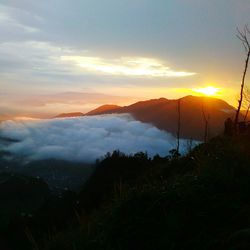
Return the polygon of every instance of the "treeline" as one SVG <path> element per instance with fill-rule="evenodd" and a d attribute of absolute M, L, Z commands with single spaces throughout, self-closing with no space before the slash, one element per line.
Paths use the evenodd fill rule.
<path fill-rule="evenodd" d="M 151 160 L 144 152 L 129 157 L 118 151 L 108 154 L 96 164 L 94 172 L 78 194 L 67 190 L 58 197 L 45 192 L 41 203 L 30 212 L 12 218 L 11 222 L 1 230 L 5 240 L 12 249 L 70 250 L 81 249 L 101 250 L 162 249 L 250 249 L 250 165 L 250 139 L 245 135 L 241 137 L 218 137 L 205 144 L 199 145 L 187 155 L 182 157 L 175 157 L 174 153 L 169 157 L 162 158 L 157 156 Z"/>

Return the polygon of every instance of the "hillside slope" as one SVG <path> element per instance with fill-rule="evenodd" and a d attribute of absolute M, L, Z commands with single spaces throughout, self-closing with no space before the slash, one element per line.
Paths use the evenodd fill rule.
<path fill-rule="evenodd" d="M 142 249 L 146 250 L 185 249 L 217 250 L 240 249 L 245 250 L 250 249 L 250 205 L 250 174 L 249 161 L 250 157 L 249 134 L 239 137 L 220 137 L 214 138 L 207 143 L 199 145 L 186 156 L 178 158 L 164 158 L 156 157 L 152 160 L 148 159 L 146 154 L 141 153 L 134 156 L 126 156 L 118 151 L 114 152 L 97 164 L 95 171 L 76 198 L 80 202 L 76 208 L 80 215 L 79 219 L 74 228 L 70 227 L 66 231 L 64 226 L 62 231 L 57 232 L 56 236 L 48 238 L 47 247 L 40 249 L 67 250 L 83 249 L 90 250 L 112 250 L 116 249 L 125 250 L 133 250 Z"/>
<path fill-rule="evenodd" d="M 80 112 L 73 112 L 71 113 L 62 113 L 54 117 L 55 118 L 68 118 L 77 117 L 84 116 L 84 114 Z"/>
<path fill-rule="evenodd" d="M 98 115 L 103 114 L 109 112 L 107 113 L 112 113 L 114 111 L 115 113 L 118 109 L 123 108 L 117 105 L 113 105 L 105 104 L 107 105 L 103 105 L 85 114 L 88 115 Z"/>
<path fill-rule="evenodd" d="M 181 98 L 181 137 L 184 138 L 202 140 L 204 136 L 205 124 L 204 115 L 209 121 L 209 136 L 211 137 L 223 132 L 224 121 L 229 117 L 233 118 L 235 111 L 235 109 L 224 101 L 216 98 L 189 96 L 185 97 Z M 150 123 L 157 127 L 157 128 L 165 130 L 175 135 L 177 130 L 177 126 L 178 114 L 177 110 L 178 104 L 178 100 L 170 100 L 163 98 L 138 102 L 128 106 L 109 109 L 102 111 L 98 108 L 88 113 L 87 115 L 95 115 L 115 113 L 129 113 L 136 119 L 143 122 Z"/>

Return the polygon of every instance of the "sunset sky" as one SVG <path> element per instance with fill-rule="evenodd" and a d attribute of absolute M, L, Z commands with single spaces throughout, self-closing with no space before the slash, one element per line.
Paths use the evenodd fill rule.
<path fill-rule="evenodd" d="M 0 0 L 0 114 L 5 115 L 36 116 L 40 117 L 53 115 L 57 113 L 79 111 L 84 112 L 102 104 L 109 103 L 121 105 L 129 104 L 139 100 L 164 97 L 169 98 L 176 98 L 191 94 L 195 95 L 200 94 L 202 88 L 209 86 L 217 88 L 215 95 L 235 105 L 239 90 L 245 54 L 240 42 L 236 37 L 236 27 L 241 27 L 250 22 L 250 0 L 83 0 Z"/>

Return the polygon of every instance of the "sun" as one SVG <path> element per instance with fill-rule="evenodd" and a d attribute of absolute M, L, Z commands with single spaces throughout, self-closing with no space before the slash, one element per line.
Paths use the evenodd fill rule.
<path fill-rule="evenodd" d="M 220 88 L 218 88 L 211 86 L 206 86 L 208 87 L 197 88 L 191 89 L 195 92 L 206 96 L 215 96 L 219 94 L 220 90 Z"/>

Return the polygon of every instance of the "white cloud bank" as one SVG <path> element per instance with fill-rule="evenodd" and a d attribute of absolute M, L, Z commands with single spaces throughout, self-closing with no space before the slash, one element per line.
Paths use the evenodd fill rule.
<path fill-rule="evenodd" d="M 104 156 L 107 152 L 111 152 L 117 149 L 127 154 L 133 154 L 141 151 L 146 152 L 151 156 L 157 154 L 164 156 L 168 154 L 169 150 L 176 146 L 176 139 L 170 134 L 160 130 L 149 124 L 142 123 L 133 119 L 129 114 L 121 115 L 112 115 L 94 116 L 79 118 L 25 121 L 7 121 L 0 124 L 0 136 L 18 140 L 20 142 L 13 143 L 6 147 L 5 149 L 17 156 L 23 156 L 30 160 L 47 159 L 51 158 L 68 160 L 72 161 L 89 162 L 93 162 L 98 158 Z M 183 153 L 186 149 L 187 142 L 181 139 L 181 150 Z"/>
<path fill-rule="evenodd" d="M 124 57 L 116 59 L 108 59 L 97 57 L 72 56 L 62 56 L 61 59 L 63 61 L 67 61 L 72 62 L 80 67 L 85 70 L 91 72 L 96 72 L 96 73 L 113 75 L 141 77 L 186 77 L 195 75 L 196 73 L 193 72 L 177 71 L 171 69 L 159 60 L 151 58 L 131 57 Z"/>

